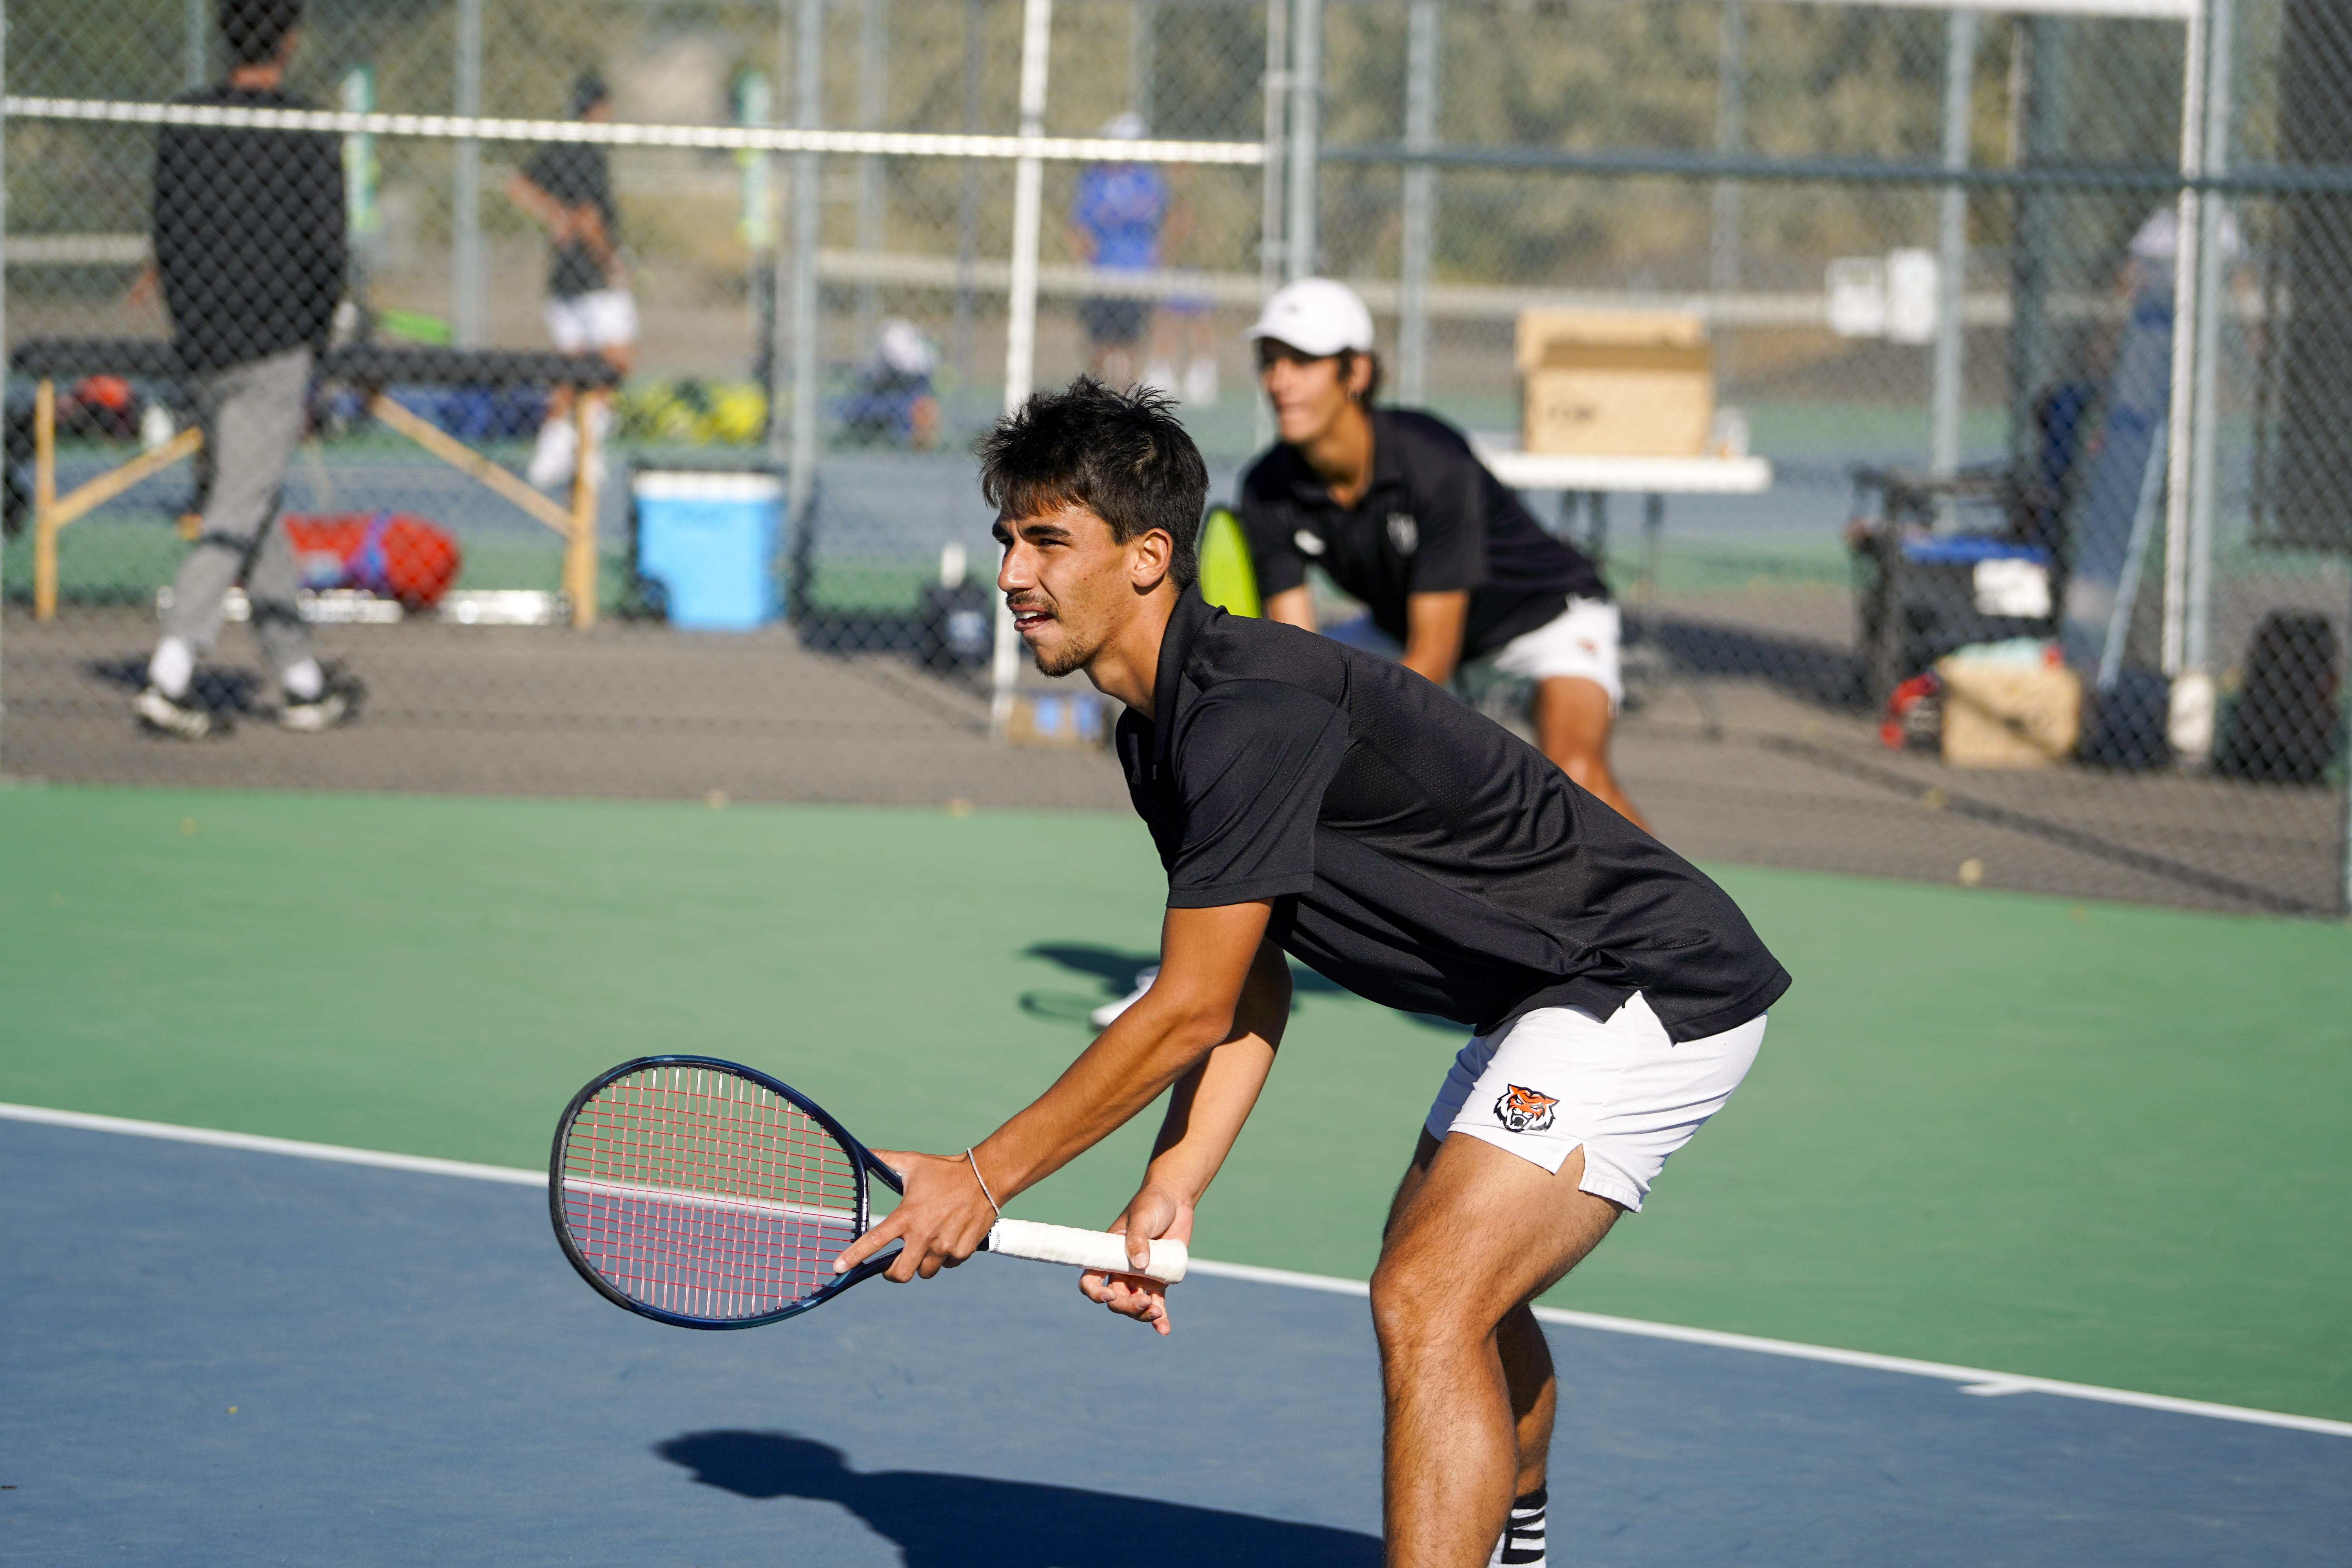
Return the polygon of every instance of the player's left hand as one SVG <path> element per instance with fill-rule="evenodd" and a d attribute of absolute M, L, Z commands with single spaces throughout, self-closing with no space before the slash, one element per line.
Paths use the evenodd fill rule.
<path fill-rule="evenodd" d="M 1130 1243 L 1129 1260 L 1136 1263 L 1148 1259 L 1148 1250 L 1139 1259 L 1138 1249 L 1151 1239 L 1172 1239 L 1191 1243 L 1194 1215 L 1193 1205 L 1168 1189 L 1146 1185 L 1107 1229 L 1139 1239 Z M 1137 1276 L 1086 1272 L 1080 1278 L 1081 1293 L 1116 1312 L 1146 1322 L 1163 1337 L 1171 1331 L 1164 1283 Z"/>
<path fill-rule="evenodd" d="M 875 1155 L 900 1174 L 905 1187 L 898 1205 L 859 1237 L 835 1259 L 835 1271 L 845 1273 L 897 1239 L 904 1244 L 901 1253 L 884 1272 L 884 1277 L 897 1283 L 934 1277 L 940 1268 L 956 1267 L 978 1250 L 998 1217 L 965 1159 L 876 1149 Z"/>

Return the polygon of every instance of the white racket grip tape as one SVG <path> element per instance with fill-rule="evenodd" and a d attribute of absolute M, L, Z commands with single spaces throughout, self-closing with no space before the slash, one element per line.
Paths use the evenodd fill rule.
<path fill-rule="evenodd" d="M 1010 1257 L 1076 1267 L 1091 1271 L 1143 1276 L 1169 1285 L 1182 1280 L 1189 1266 L 1189 1250 L 1182 1241 L 1162 1239 L 1150 1242 L 1150 1265 L 1139 1272 L 1129 1260 L 1126 1238 L 1112 1233 L 1000 1217 L 989 1233 L 987 1250 Z"/>

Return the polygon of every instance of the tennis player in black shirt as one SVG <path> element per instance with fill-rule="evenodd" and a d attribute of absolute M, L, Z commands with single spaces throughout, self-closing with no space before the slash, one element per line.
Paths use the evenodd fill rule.
<path fill-rule="evenodd" d="M 556 142 L 541 147 L 508 184 L 509 196 L 546 228 L 551 246 L 545 320 L 557 349 L 566 354 L 599 353 L 624 377 L 633 369 L 638 319 L 626 266 L 619 248 L 619 225 L 606 149 L 593 143 Z M 572 389 L 555 390 L 526 472 L 531 484 L 548 489 L 572 480 L 577 461 L 577 433 L 571 418 Z M 582 121 L 610 121 L 613 111 L 611 94 L 600 73 L 589 69 L 575 80 L 571 98 L 572 117 Z M 610 414 L 606 394 L 589 394 L 599 436 L 609 432 Z"/>
<path fill-rule="evenodd" d="M 1318 626 L 1306 579 L 1312 563 L 1369 608 L 1373 645 L 1442 686 L 1475 658 L 1536 683 L 1534 719 L 1540 749 L 1575 780 L 1628 818 L 1646 826 L 1612 773 L 1608 758 L 1612 717 L 1621 699 L 1618 611 L 1592 562 L 1541 529 L 1514 494 L 1482 466 L 1461 432 L 1427 413 L 1372 406 L 1380 375 L 1370 313 L 1354 291 L 1329 279 L 1306 279 L 1276 291 L 1250 331 L 1281 440 L 1244 475 L 1238 503 L 1268 616 L 1312 630 Z"/>
<path fill-rule="evenodd" d="M 194 543 L 177 568 L 161 636 L 133 709 L 140 725 L 152 733 L 192 741 L 225 733 L 229 722 L 194 692 L 194 669 L 223 630 L 228 590 L 242 584 L 249 601 L 251 627 L 282 689 L 278 723 L 293 732 L 322 732 L 356 718 L 364 692 L 357 679 L 319 662 L 299 610 L 299 566 L 279 518 L 283 476 L 306 427 L 309 388 L 316 353 L 325 347 L 346 282 L 345 195 L 339 141 L 332 135 L 227 126 L 169 125 L 157 132 L 151 213 L 153 269 L 205 437 L 210 473 Z M 218 0 L 215 19 L 232 67 L 225 81 L 182 95 L 175 102 L 204 109 L 304 110 L 316 107 L 284 89 L 304 12 L 300 0 Z"/>
<path fill-rule="evenodd" d="M 1117 729 L 1118 757 L 1169 876 L 1160 975 L 1038 1100 L 961 1156 L 881 1152 L 907 1177 L 904 1201 L 844 1253 L 844 1268 L 903 1241 L 889 1278 L 929 1277 L 979 1247 L 1003 1199 L 1033 1185 L 1173 1089 L 1142 1185 L 1113 1226 L 1135 1238 L 1193 1238 L 1194 1214 L 1271 1069 L 1289 1010 L 1291 957 L 1374 1002 L 1457 1019 L 1473 1032 L 1439 1087 L 1395 1198 L 1371 1294 L 1385 1381 L 1387 1562 L 1421 1568 L 1541 1563 L 1545 1466 L 1556 1395 L 1549 1351 L 1527 1304 L 1584 1258 L 1741 1080 L 1789 979 L 1723 890 L 1512 735 L 1405 667 L 1280 623 L 1227 616 L 1192 590 L 1207 475 L 1199 453 L 1158 394 L 1119 395 L 1082 378 L 1062 395 L 1036 396 L 982 442 L 982 483 L 1006 550 L 998 582 L 1041 670 L 1080 671 L 1128 709 Z M 1087 1276 L 1091 1299 L 1169 1331 L 1164 1289 L 1123 1277 Z"/>

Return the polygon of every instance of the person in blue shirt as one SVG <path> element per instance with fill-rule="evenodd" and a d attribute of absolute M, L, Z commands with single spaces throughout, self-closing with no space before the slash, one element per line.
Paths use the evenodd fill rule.
<path fill-rule="evenodd" d="M 1097 268 L 1149 272 L 1160 267 L 1160 235 L 1169 212 L 1170 195 L 1164 171 L 1150 163 L 1106 162 L 1086 165 L 1079 174 L 1067 230 L 1069 247 L 1081 260 Z M 1088 339 L 1088 369 L 1098 379 L 1115 386 L 1127 386 L 1137 379 L 1139 346 L 1147 335 L 1154 302 L 1141 294 L 1108 293 L 1083 298 L 1078 310 Z M 1145 124 L 1139 116 L 1128 111 L 1108 121 L 1100 132 L 1105 138 L 1131 141 L 1144 137 Z"/>

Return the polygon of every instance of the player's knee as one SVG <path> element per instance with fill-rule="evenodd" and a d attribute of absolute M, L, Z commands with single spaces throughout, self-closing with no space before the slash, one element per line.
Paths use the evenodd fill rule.
<path fill-rule="evenodd" d="M 1393 1356 L 1475 1341 L 1492 1330 L 1492 1323 L 1478 1323 L 1462 1274 L 1433 1258 L 1391 1253 L 1383 1257 L 1370 1282 L 1370 1300 L 1376 1333 L 1384 1353 Z"/>

